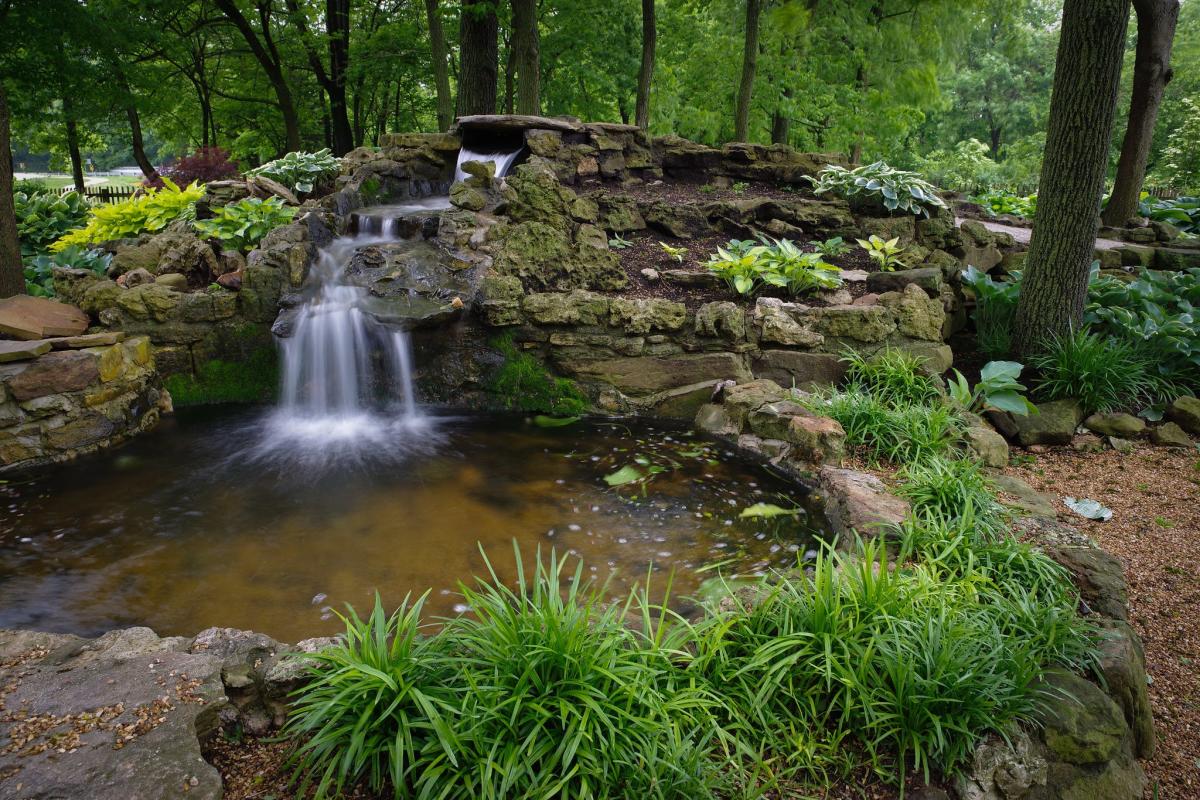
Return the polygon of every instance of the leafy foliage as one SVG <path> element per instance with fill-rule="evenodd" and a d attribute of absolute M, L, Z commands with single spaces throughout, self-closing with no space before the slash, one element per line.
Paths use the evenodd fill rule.
<path fill-rule="evenodd" d="M 933 150 L 922 158 L 920 164 L 922 172 L 938 185 L 957 189 L 961 191 L 973 191 L 980 187 L 987 187 L 996 184 L 999 179 L 999 166 L 990 156 L 988 146 L 973 137 L 959 142 L 949 150 L 941 149 Z"/>
<path fill-rule="evenodd" d="M 1139 203 L 1139 213 L 1153 220 L 1170 223 L 1184 233 L 1200 235 L 1200 197 L 1181 197 L 1171 200 L 1154 198 L 1144 194 Z"/>
<path fill-rule="evenodd" d="M 204 195 L 204 188 L 194 183 L 181 188 L 168 178 L 164 178 L 164 186 L 160 189 L 147 189 L 141 194 L 116 204 L 92 207 L 86 226 L 62 236 L 49 247 L 52 251 L 60 251 L 72 245 L 82 245 L 132 237 L 141 233 L 161 230 L 177 219 L 190 219 L 194 217 L 196 201 Z"/>
<path fill-rule="evenodd" d="M 194 221 L 194 226 L 202 235 L 220 240 L 222 244 L 244 252 L 253 248 L 273 229 L 289 223 L 297 212 L 296 208 L 285 205 L 280 198 L 272 197 L 265 200 L 251 197 L 218 208 L 212 218 Z"/>
<path fill-rule="evenodd" d="M 84 225 L 91 207 L 86 198 L 73 191 L 61 195 L 48 191 L 29 193 L 18 191 L 13 196 L 18 235 L 23 259 L 45 252 L 52 243 L 70 231 Z"/>
<path fill-rule="evenodd" d="M 990 409 L 1005 411 L 1020 416 L 1036 413 L 1036 409 L 1023 394 L 1025 388 L 1018 380 L 1024 368 L 1021 363 L 1004 361 L 990 361 L 982 368 L 980 380 L 973 389 L 960 371 L 954 370 L 954 377 L 947 385 L 949 396 L 964 410 L 974 412 Z"/>
<path fill-rule="evenodd" d="M 72 246 L 53 254 L 45 253 L 31 257 L 24 262 L 24 274 L 27 293 L 33 296 L 50 297 L 56 295 L 52 271 L 56 268 L 85 269 L 99 275 L 104 275 L 112 259 L 111 253 Z"/>
<path fill-rule="evenodd" d="M 547 414 L 556 417 L 572 417 L 580 415 L 587 407 L 588 400 L 571 379 L 552 376 L 541 363 L 531 355 L 518 351 L 510 335 L 492 340 L 492 345 L 504 357 L 504 361 L 489 383 L 489 390 L 499 396 L 501 402 L 510 409 L 531 413 Z"/>
<path fill-rule="evenodd" d="M 316 185 L 335 176 L 340 167 L 340 162 L 327 148 L 314 152 L 292 152 L 255 168 L 246 171 L 247 176 L 260 175 L 276 181 L 294 191 L 301 193 L 311 193 Z"/>
<path fill-rule="evenodd" d="M 840 236 L 836 236 L 823 241 L 814 240 L 809 242 L 815 251 L 825 257 L 837 257 L 845 254 L 849 252 L 851 248 Z"/>
<path fill-rule="evenodd" d="M 1032 194 L 1024 196 L 1013 194 L 1004 190 L 992 190 L 973 199 L 981 204 L 993 215 L 1009 215 L 1032 219 L 1036 212 L 1037 194 Z"/>
<path fill-rule="evenodd" d="M 162 172 L 162 176 L 169 178 L 179 185 L 186 185 L 193 182 L 204 183 L 237 177 L 239 170 L 239 166 L 225 149 L 213 146 L 199 148 L 193 153 L 183 157 Z M 155 184 L 156 188 L 162 185 L 161 180 Z"/>
<path fill-rule="evenodd" d="M 932 457 L 906 466 L 901 474 L 900 494 L 911 501 L 914 511 L 919 517 L 932 518 L 951 524 L 970 519 L 979 531 L 991 536 L 999 535 L 1009 515 L 995 499 L 992 482 L 983 471 L 979 462 L 966 459 L 949 459 L 942 457 Z"/>
<path fill-rule="evenodd" d="M 899 245 L 899 237 L 894 237 L 889 240 L 884 240 L 879 236 L 872 234 L 867 240 L 857 239 L 859 245 L 877 265 L 881 271 L 890 272 L 903 265 L 901 257 L 904 251 L 903 247 Z"/>
<path fill-rule="evenodd" d="M 1154 359 L 1144 350 L 1128 339 L 1104 336 L 1081 328 L 1068 335 L 1051 338 L 1044 346 L 1044 351 L 1031 357 L 1031 364 L 1040 372 L 1035 386 L 1039 394 L 1049 399 L 1074 398 L 1079 400 L 1087 412 L 1132 408 L 1143 402 L 1165 399 L 1172 387 L 1157 376 Z"/>
<path fill-rule="evenodd" d="M 1006 356 L 1012 349 L 1012 331 L 1014 326 L 1022 276 L 1020 271 L 1011 272 L 1008 280 L 997 281 L 985 272 L 970 266 L 962 275 L 962 282 L 972 290 L 977 301 L 972 316 L 975 325 L 977 345 L 980 351 L 992 357 Z"/>
<path fill-rule="evenodd" d="M 846 377 L 848 385 L 867 393 L 888 406 L 899 407 L 931 403 L 941 398 L 938 389 L 924 367 L 924 362 L 919 358 L 894 348 L 886 348 L 882 351 L 869 357 L 850 349 L 840 359 L 849 366 Z"/>
<path fill-rule="evenodd" d="M 731 240 L 726 247 L 719 247 L 706 263 L 707 268 L 719 275 L 735 293 L 745 296 L 751 295 L 765 286 L 784 288 L 792 296 L 816 289 L 832 289 L 841 285 L 840 269 L 823 261 L 818 253 L 803 252 L 789 239 L 764 239 L 761 244 L 750 240 Z"/>
<path fill-rule="evenodd" d="M 945 209 L 947 204 L 937 195 L 935 188 L 916 173 L 892 168 L 881 160 L 871 164 L 849 169 L 834 165 L 822 170 L 814 181 L 814 191 L 819 194 L 833 192 L 847 198 L 861 197 L 878 202 L 889 211 L 897 211 L 922 216 L 930 216 L 931 209 Z"/>
<path fill-rule="evenodd" d="M 864 449 L 871 458 L 902 464 L 917 461 L 932 455 L 946 452 L 957 438 L 962 428 L 962 422 L 947 404 L 894 406 L 857 387 L 848 387 L 845 391 L 825 390 L 798 401 L 815 411 L 836 420 L 845 429 L 847 445 Z"/>

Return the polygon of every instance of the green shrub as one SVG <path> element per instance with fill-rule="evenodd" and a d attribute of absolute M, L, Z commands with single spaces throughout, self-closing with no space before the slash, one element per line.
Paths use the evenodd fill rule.
<path fill-rule="evenodd" d="M 294 191 L 301 193 L 311 193 L 316 185 L 335 176 L 340 168 L 340 160 L 332 155 L 328 148 L 315 152 L 291 152 L 282 157 L 266 163 L 256 168 L 245 171 L 247 176 L 261 175 L 276 181 Z"/>
<path fill-rule="evenodd" d="M 1012 352 L 1012 331 L 1014 327 L 1022 275 L 1020 271 L 1011 272 L 1008 280 L 996 281 L 985 272 L 970 266 L 962 274 L 962 282 L 971 288 L 977 301 L 972 315 L 975 324 L 977 348 L 989 357 L 1002 357 Z"/>
<path fill-rule="evenodd" d="M 62 236 L 50 246 L 49 250 L 58 251 L 73 245 L 83 245 L 137 236 L 141 233 L 159 231 L 176 220 L 194 218 L 195 202 L 204 195 L 204 187 L 193 183 L 182 189 L 165 177 L 162 189 L 145 189 L 142 194 L 115 204 L 95 206 L 91 210 L 86 226 Z"/>
<path fill-rule="evenodd" d="M 204 236 L 220 240 L 224 246 L 246 252 L 257 246 L 264 236 L 275 228 L 288 224 L 297 212 L 296 208 L 285 205 L 280 198 L 272 197 L 265 200 L 251 197 L 224 206 L 216 210 L 213 218 L 194 221 L 194 228 Z"/>
<path fill-rule="evenodd" d="M 919 165 L 924 174 L 932 181 L 941 186 L 954 188 L 960 191 L 975 191 L 980 187 L 993 186 L 999 179 L 999 165 L 991 158 L 989 146 L 974 138 L 968 138 L 957 143 L 952 150 L 934 150 L 919 160 Z"/>
<path fill-rule="evenodd" d="M 1139 213 L 1153 220 L 1169 223 L 1184 233 L 1200 235 L 1200 197 L 1181 197 L 1174 199 L 1161 199 L 1150 197 L 1144 192 L 1139 204 Z"/>
<path fill-rule="evenodd" d="M 48 191 L 28 193 L 18 191 L 13 196 L 17 229 L 23 260 L 46 252 L 51 244 L 70 231 L 84 225 L 91 207 L 86 198 L 75 192 L 67 192 L 61 195 Z"/>
<path fill-rule="evenodd" d="M 1042 352 L 1031 357 L 1031 364 L 1040 372 L 1035 385 L 1040 396 L 1050 400 L 1068 398 L 1078 399 L 1087 413 L 1135 408 L 1140 403 L 1161 399 L 1170 393 L 1170 385 L 1157 378 L 1154 359 L 1130 341 L 1101 335 L 1082 329 L 1065 336 L 1051 338 L 1044 344 Z"/>
<path fill-rule="evenodd" d="M 816 412 L 835 419 L 844 429 L 848 446 L 864 448 L 871 458 L 884 459 L 896 464 L 911 463 L 948 450 L 961 434 L 963 424 L 955 412 L 947 404 L 892 406 L 857 387 L 849 387 L 843 391 L 829 390 L 815 393 L 798 401 Z"/>
<path fill-rule="evenodd" d="M 823 261 L 819 253 L 802 251 L 788 239 L 767 239 L 760 243 L 744 240 L 731 240 L 726 247 L 719 247 L 706 263 L 708 268 L 724 280 L 731 290 L 740 295 L 750 296 L 764 286 L 782 287 L 792 296 L 816 289 L 833 289 L 841 285 L 840 269 Z"/>
<path fill-rule="evenodd" d="M 918 404 L 928 404 L 940 399 L 940 393 L 932 378 L 925 372 L 923 360 L 898 349 L 887 348 L 869 357 L 854 351 L 847 351 L 840 360 L 848 365 L 846 383 L 867 393 L 891 408 Z"/>
<path fill-rule="evenodd" d="M 530 354 L 518 351 L 510 335 L 494 339 L 491 344 L 504 357 L 504 361 L 491 380 L 488 387 L 490 392 L 499 396 L 501 402 L 507 409 L 562 417 L 577 416 L 585 411 L 588 405 L 588 399 L 571 380 L 551 375 L 543 364 Z"/>
<path fill-rule="evenodd" d="M 930 216 L 931 209 L 946 209 L 946 204 L 937 194 L 935 188 L 916 173 L 893 168 L 881 161 L 851 169 L 834 165 L 824 168 L 813 181 L 815 194 L 834 192 L 848 199 L 858 197 L 877 202 L 890 212 L 900 211 L 920 216 Z"/>
<path fill-rule="evenodd" d="M 1004 509 L 995 499 L 992 482 L 985 474 L 977 461 L 965 459 L 952 459 L 936 456 L 906 466 L 901 474 L 900 495 L 909 499 L 916 515 L 951 522 L 969 519 L 974 522 L 977 532 L 993 536 L 1001 532 L 1008 518 Z"/>
<path fill-rule="evenodd" d="M 27 293 L 34 296 L 50 297 L 55 295 L 53 271 L 56 267 L 71 269 L 86 269 L 98 275 L 105 275 L 113 254 L 103 251 L 70 246 L 56 253 L 36 255 L 24 261 L 24 273 Z"/>

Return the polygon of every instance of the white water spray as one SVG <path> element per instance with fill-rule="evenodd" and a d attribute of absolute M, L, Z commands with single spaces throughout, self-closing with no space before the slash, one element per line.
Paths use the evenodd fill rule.
<path fill-rule="evenodd" d="M 463 169 L 463 164 L 470 161 L 479 162 L 490 162 L 496 164 L 495 177 L 501 177 L 507 175 L 513 163 L 521 152 L 520 148 L 510 151 L 499 151 L 479 152 L 471 150 L 464 146 L 460 149 L 454 177 L 455 182 L 462 181 L 469 177 Z"/>

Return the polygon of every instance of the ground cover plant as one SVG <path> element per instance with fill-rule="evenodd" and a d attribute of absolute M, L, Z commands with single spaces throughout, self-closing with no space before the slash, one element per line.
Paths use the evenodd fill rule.
<path fill-rule="evenodd" d="M 195 221 L 194 226 L 203 236 L 219 240 L 224 246 L 245 252 L 258 245 L 264 236 L 275 228 L 287 224 L 294 216 L 297 209 L 284 204 L 280 198 L 274 197 L 263 199 L 250 197 L 217 208 L 212 218 Z"/>
<path fill-rule="evenodd" d="M 842 282 L 839 268 L 824 261 L 820 252 L 804 252 L 790 240 L 765 238 L 761 240 L 731 240 L 725 247 L 719 247 L 706 263 L 706 267 L 720 277 L 733 292 L 749 297 L 765 287 L 781 288 L 793 296 L 818 289 L 836 289 Z"/>
<path fill-rule="evenodd" d="M 55 253 L 43 253 L 24 260 L 24 273 L 27 294 L 42 297 L 53 297 L 55 293 L 53 270 L 59 268 L 88 270 L 98 275 L 105 275 L 112 258 L 112 254 L 101 250 L 88 249 L 73 245 Z"/>
<path fill-rule="evenodd" d="M 147 189 L 141 194 L 118 203 L 91 207 L 86 225 L 59 237 L 48 249 L 56 252 L 73 245 L 83 245 L 136 236 L 141 233 L 159 231 L 178 219 L 192 219 L 195 213 L 195 202 L 204 196 L 204 187 L 194 182 L 182 188 L 168 178 L 164 178 L 162 189 Z"/>
<path fill-rule="evenodd" d="M 1032 219 L 1036 212 L 1037 194 L 1032 194 L 1023 196 L 999 189 L 986 192 L 973 199 L 987 210 L 991 215 L 995 216 L 1003 214 Z"/>
<path fill-rule="evenodd" d="M 519 351 L 510 335 L 495 338 L 491 343 L 504 360 L 490 380 L 488 387 L 491 392 L 498 396 L 501 403 L 512 410 L 549 415 L 553 417 L 566 418 L 578 416 L 587 406 L 587 399 L 571 379 L 551 375 L 541 363 L 530 354 Z"/>
<path fill-rule="evenodd" d="M 946 208 L 946 204 L 937 194 L 935 188 L 916 173 L 892 168 L 881 160 L 870 164 L 851 169 L 834 165 L 824 168 L 813 181 L 816 194 L 832 192 L 851 200 L 856 199 L 878 204 L 888 211 L 909 213 L 920 216 L 930 216 L 932 210 Z"/>
<path fill-rule="evenodd" d="M 17 226 L 23 260 L 45 252 L 58 239 L 70 231 L 84 225 L 91 207 L 86 198 L 75 192 L 58 193 L 49 191 L 16 191 L 13 196 Z"/>
<path fill-rule="evenodd" d="M 1139 213 L 1153 220 L 1169 223 L 1185 234 L 1200 235 L 1200 197 L 1181 197 L 1174 199 L 1164 199 L 1154 198 L 1144 193 L 1139 205 Z"/>

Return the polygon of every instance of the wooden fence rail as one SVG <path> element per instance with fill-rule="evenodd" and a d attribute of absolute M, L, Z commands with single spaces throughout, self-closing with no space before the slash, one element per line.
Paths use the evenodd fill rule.
<path fill-rule="evenodd" d="M 89 199 L 98 201 L 102 203 L 116 203 L 131 198 L 141 187 L 134 185 L 102 185 L 86 187 L 84 194 Z M 74 186 L 67 186 L 56 190 L 60 195 L 75 191 Z"/>

